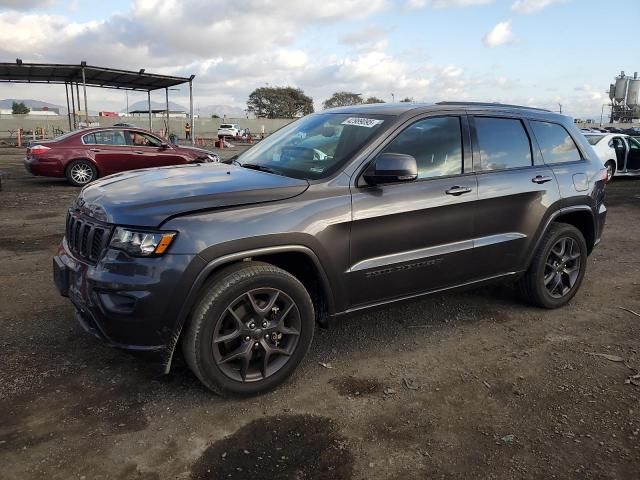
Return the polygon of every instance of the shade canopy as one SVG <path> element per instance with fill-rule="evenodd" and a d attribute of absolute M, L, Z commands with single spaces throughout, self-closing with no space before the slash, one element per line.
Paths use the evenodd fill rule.
<path fill-rule="evenodd" d="M 139 71 L 131 71 L 100 67 L 83 64 L 46 64 L 24 63 L 19 61 L 11 63 L 0 63 L 0 82 L 21 83 L 42 83 L 57 84 L 74 83 L 83 84 L 82 70 L 84 69 L 86 86 L 143 91 L 150 91 L 167 88 L 190 82 L 194 77 L 180 77 L 146 73 L 143 69 Z"/>

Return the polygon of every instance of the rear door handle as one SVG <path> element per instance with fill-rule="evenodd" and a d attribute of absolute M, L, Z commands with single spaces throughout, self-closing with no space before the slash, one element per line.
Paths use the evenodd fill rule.
<path fill-rule="evenodd" d="M 144 154 L 144 152 L 142 151 L 135 151 L 132 153 L 140 154 Z"/>
<path fill-rule="evenodd" d="M 95 152 L 100 152 L 101 150 L 97 148 L 91 148 L 90 151 Z"/>
<path fill-rule="evenodd" d="M 552 181 L 552 179 L 550 176 L 546 176 L 538 175 L 531 179 L 533 183 L 541 184 Z"/>
<path fill-rule="evenodd" d="M 444 192 L 447 194 L 450 195 L 458 196 L 464 194 L 469 193 L 473 190 L 471 188 L 458 186 L 454 186 Z"/>

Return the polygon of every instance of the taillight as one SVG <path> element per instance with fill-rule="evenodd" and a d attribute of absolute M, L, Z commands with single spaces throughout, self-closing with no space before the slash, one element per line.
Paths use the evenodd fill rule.
<path fill-rule="evenodd" d="M 45 153 L 50 150 L 50 147 L 49 147 L 42 145 L 37 145 L 30 148 L 30 153 L 35 156 L 44 154 Z"/>

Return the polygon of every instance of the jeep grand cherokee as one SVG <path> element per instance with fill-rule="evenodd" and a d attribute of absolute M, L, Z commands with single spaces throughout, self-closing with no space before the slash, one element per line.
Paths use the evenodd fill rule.
<path fill-rule="evenodd" d="M 600 240 L 607 211 L 603 202 L 607 171 L 569 118 L 543 110 L 503 105 L 447 102 L 433 105 L 393 104 L 344 107 L 306 116 L 288 125 L 227 164 L 215 163 L 151 169 L 113 175 L 85 187 L 68 212 L 65 236 L 54 259 L 54 279 L 61 294 L 70 297 L 81 325 L 113 346 L 156 354 L 167 372 L 179 344 L 190 368 L 207 387 L 220 394 L 247 395 L 264 392 L 283 382 L 301 362 L 311 343 L 315 327 L 345 313 L 454 288 L 507 279 L 517 280 L 524 297 L 539 307 L 554 308 L 564 305 L 577 293 L 585 273 L 588 255 Z"/>

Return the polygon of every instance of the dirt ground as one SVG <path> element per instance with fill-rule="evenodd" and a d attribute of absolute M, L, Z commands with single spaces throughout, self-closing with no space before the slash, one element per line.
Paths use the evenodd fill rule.
<path fill-rule="evenodd" d="M 181 361 L 169 376 L 158 377 L 145 361 L 106 346 L 84 332 L 74 320 L 70 303 L 56 293 L 51 276 L 51 256 L 64 231 L 64 212 L 78 190 L 58 180 L 30 177 L 22 168 L 20 151 L 0 148 L 0 171 L 7 173 L 0 196 L 0 479 L 148 479 L 388 479 L 475 478 L 640 479 L 640 381 L 628 381 L 640 368 L 640 318 L 619 307 L 640 312 L 640 179 L 617 179 L 608 186 L 609 214 L 603 242 L 593 253 L 582 289 L 566 308 L 549 312 L 524 305 L 511 288 L 495 287 L 426 298 L 344 318 L 331 330 L 318 332 L 306 361 L 288 383 L 268 395 L 246 400 L 224 400 L 205 390 Z"/>

